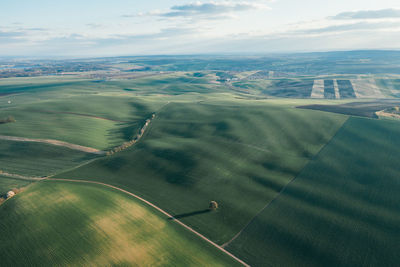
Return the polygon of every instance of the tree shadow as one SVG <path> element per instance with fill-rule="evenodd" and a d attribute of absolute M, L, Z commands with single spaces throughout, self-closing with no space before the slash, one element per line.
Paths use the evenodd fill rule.
<path fill-rule="evenodd" d="M 168 220 L 182 219 L 180 218 L 182 218 L 194 216 L 207 213 L 211 212 L 211 210 L 209 209 L 204 209 L 206 210 L 202 210 L 186 213 L 185 213 L 173 216 L 174 217 L 169 217 Z"/>

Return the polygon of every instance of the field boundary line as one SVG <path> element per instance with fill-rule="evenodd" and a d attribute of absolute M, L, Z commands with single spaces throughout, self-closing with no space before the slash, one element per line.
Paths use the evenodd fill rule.
<path fill-rule="evenodd" d="M 42 180 L 51 181 L 62 181 L 66 182 L 85 183 L 101 185 L 107 187 L 117 190 L 133 197 L 150 206 L 170 218 L 175 222 L 179 224 L 205 241 L 232 258 L 241 264 L 245 266 L 250 266 L 242 260 L 238 258 L 234 255 L 226 250 L 203 235 L 193 229 L 159 207 L 147 200 L 135 194 L 121 188 L 108 184 L 96 181 L 82 180 L 66 179 L 56 178 L 48 178 Z"/>
<path fill-rule="evenodd" d="M 255 215 L 234 237 L 230 240 L 222 245 L 221 247 L 225 248 L 226 247 L 239 237 L 242 232 L 255 220 L 258 215 L 259 215 L 274 202 L 279 198 L 289 185 L 293 183 L 303 172 L 308 165 L 317 158 L 319 154 L 327 147 L 343 128 L 347 123 L 349 121 L 350 117 L 343 122 L 343 123 L 335 133 L 321 148 L 303 167 L 299 172 L 299 173 L 292 178 L 278 193 L 277 195 L 276 195 L 257 213 Z"/>

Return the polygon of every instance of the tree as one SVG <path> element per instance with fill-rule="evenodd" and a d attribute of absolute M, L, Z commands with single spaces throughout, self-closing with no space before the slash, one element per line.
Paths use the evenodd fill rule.
<path fill-rule="evenodd" d="M 209 209 L 211 210 L 215 210 L 218 209 L 218 203 L 215 201 L 211 201 L 209 205 Z"/>

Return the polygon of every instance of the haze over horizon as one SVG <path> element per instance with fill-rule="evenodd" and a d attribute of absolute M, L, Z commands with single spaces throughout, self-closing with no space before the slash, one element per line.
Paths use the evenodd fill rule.
<path fill-rule="evenodd" d="M 371 1 L 352 0 L 329 2 L 313 0 L 303 1 L 278 0 L 232 1 L 180 1 L 176 0 L 138 1 L 116 0 L 110 8 L 109 0 L 56 2 L 47 0 L 32 1 L 24 0 L 4 0 L 1 6 L 0 27 L 0 56 L 53 56 L 64 57 L 171 54 L 213 54 L 217 53 L 230 54 L 305 52 L 320 51 L 372 49 L 400 49 L 400 5 L 395 0 Z"/>

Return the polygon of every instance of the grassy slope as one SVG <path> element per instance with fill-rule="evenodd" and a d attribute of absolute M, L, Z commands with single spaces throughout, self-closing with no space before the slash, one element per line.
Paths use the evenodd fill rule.
<path fill-rule="evenodd" d="M 99 149 L 105 149 L 123 143 L 124 140 L 119 133 L 118 125 L 119 123 L 72 115 L 62 114 L 45 114 L 26 111 L 14 111 L 11 112 L 17 121 L 15 123 L 11 123 L 0 125 L 0 134 L 14 136 L 31 138 L 52 139 L 58 140 Z"/>
<path fill-rule="evenodd" d="M 264 266 L 268 264 L 274 266 L 397 266 L 400 261 L 399 253 L 400 247 L 400 209 L 398 204 L 400 200 L 400 168 L 398 162 L 400 141 L 399 137 L 400 131 L 399 122 L 351 118 L 329 144 L 325 147 L 314 161 L 309 164 L 300 175 L 273 204 L 261 213 L 256 219 L 228 249 L 232 251 L 254 266 Z"/>
<path fill-rule="evenodd" d="M 0 125 L 0 134 L 33 138 L 55 139 L 72 143 L 96 148 L 100 149 L 104 149 L 116 146 L 132 138 L 143 123 L 152 113 L 162 106 L 165 102 L 153 100 L 148 101 L 141 99 L 127 97 L 95 96 L 90 97 L 84 96 L 77 96 L 66 99 L 46 101 L 33 104 L 21 105 L 21 107 L 11 108 L 0 111 L 0 117 L 13 116 L 17 122 Z M 88 116 L 98 116 L 114 120 L 120 120 L 121 122 L 94 118 Z M 73 114 L 57 113 L 55 112 L 71 112 L 88 115 L 84 116 Z M 52 111 L 56 113 L 50 113 L 45 111 Z"/>
<path fill-rule="evenodd" d="M 66 148 L 47 144 L 0 140 L 0 170 L 8 173 L 32 176 L 41 176 L 53 174 L 70 168 L 95 157 L 95 155 Z"/>
<path fill-rule="evenodd" d="M 24 180 L 11 178 L 2 176 L 0 175 L 0 197 L 4 195 L 10 190 L 14 189 L 15 188 L 20 188 L 25 186 L 31 183 L 31 181 Z"/>
<path fill-rule="evenodd" d="M 289 180 L 297 174 L 308 161 L 337 130 L 346 117 L 340 115 L 304 110 L 296 110 L 290 107 L 271 104 L 251 102 L 244 104 L 237 102 L 221 102 L 216 105 L 187 103 L 172 103 L 165 108 L 154 121 L 145 137 L 135 147 L 68 173 L 57 175 L 62 178 L 88 179 L 102 181 L 119 186 L 136 193 L 155 203 L 175 215 L 188 215 L 181 219 L 220 244 L 224 243 L 240 230 L 266 203 L 272 199 Z M 221 207 L 216 213 L 201 213 L 211 200 L 216 200 Z"/>
<path fill-rule="evenodd" d="M 157 266 L 155 265 L 191 266 L 220 265 L 231 266 L 236 265 L 232 260 L 199 238 L 159 213 L 132 198 L 121 193 L 101 186 L 48 181 L 34 184 L 24 192 L 9 200 L 0 206 L 0 235 L 3 239 L 0 243 L 0 257 L 2 265 L 17 266 L 49 266 L 126 265 Z"/>

